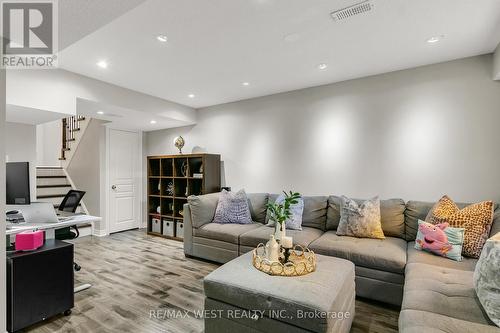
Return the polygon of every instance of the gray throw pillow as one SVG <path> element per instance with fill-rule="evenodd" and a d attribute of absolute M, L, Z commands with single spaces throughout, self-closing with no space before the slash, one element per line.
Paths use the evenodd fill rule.
<path fill-rule="evenodd" d="M 244 190 L 243 189 L 237 192 L 230 192 L 223 190 L 220 194 L 213 222 L 216 223 L 226 224 L 230 223 L 237 224 L 247 224 L 252 223 L 251 215 L 248 203 L 248 199 Z"/>
<path fill-rule="evenodd" d="M 380 201 L 378 197 L 373 198 L 364 202 L 360 205 L 357 204 L 355 200 L 342 196 L 341 198 L 342 202 L 339 225 L 336 232 L 337 235 L 353 236 L 363 238 L 371 238 L 384 239 L 385 237 L 381 225 Z"/>
<path fill-rule="evenodd" d="M 473 277 L 474 287 L 479 300 L 485 311 L 489 317 L 496 325 L 500 327 L 500 252 L 500 232 L 495 235 L 486 241 L 481 253 L 480 257 L 476 265 Z"/>

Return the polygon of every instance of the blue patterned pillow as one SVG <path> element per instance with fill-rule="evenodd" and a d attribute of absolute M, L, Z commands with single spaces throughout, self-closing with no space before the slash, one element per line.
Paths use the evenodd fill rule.
<path fill-rule="evenodd" d="M 448 223 L 443 223 L 434 225 L 430 223 L 419 220 L 418 223 L 418 230 L 415 245 L 415 249 L 420 250 L 424 250 L 453 260 L 460 261 L 462 260 L 462 250 L 464 239 L 464 228 L 459 228 L 449 227 Z"/>
<path fill-rule="evenodd" d="M 286 220 L 285 225 L 285 229 L 296 230 L 302 230 L 301 223 L 302 225 L 302 218 L 304 207 L 304 202 L 302 197 L 300 197 L 297 204 L 290 205 L 290 211 L 292 215 L 290 219 Z M 285 199 L 285 195 L 282 193 L 276 198 L 275 203 L 279 204 L 283 203 Z M 267 226 L 275 226 L 275 221 L 269 220 Z"/>
<path fill-rule="evenodd" d="M 213 222 L 216 223 L 227 224 L 231 223 L 236 224 L 247 224 L 252 223 L 252 220 L 247 197 L 245 192 L 243 189 L 235 193 L 223 190 L 220 194 Z"/>

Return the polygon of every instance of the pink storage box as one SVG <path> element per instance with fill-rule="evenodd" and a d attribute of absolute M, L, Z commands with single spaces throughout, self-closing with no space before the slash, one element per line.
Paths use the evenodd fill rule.
<path fill-rule="evenodd" d="M 15 247 L 16 251 L 30 251 L 35 250 L 44 245 L 44 232 L 40 230 L 36 231 L 27 231 L 16 234 L 15 241 Z"/>

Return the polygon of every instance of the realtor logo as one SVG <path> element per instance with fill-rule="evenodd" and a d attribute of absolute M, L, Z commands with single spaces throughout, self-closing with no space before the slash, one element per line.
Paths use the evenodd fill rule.
<path fill-rule="evenodd" d="M 2 60 L 1 65 L 5 68 L 16 68 L 20 69 L 25 68 L 43 68 L 43 69 L 56 67 L 57 37 L 57 0 L 46 0 L 42 1 L 36 0 L 27 1 L 19 0 L 1 1 L 1 12 L 2 22 L 1 26 L 3 39 L 2 44 Z"/>

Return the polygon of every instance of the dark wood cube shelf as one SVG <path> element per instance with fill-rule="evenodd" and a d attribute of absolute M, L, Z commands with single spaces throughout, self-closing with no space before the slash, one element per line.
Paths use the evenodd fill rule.
<path fill-rule="evenodd" d="M 183 241 L 182 235 L 177 235 L 178 224 L 183 223 L 183 206 L 187 201 L 187 197 L 191 195 L 201 195 L 220 191 L 221 185 L 220 155 L 212 154 L 180 154 L 174 155 L 148 156 L 148 221 L 147 232 L 150 234 Z"/>

